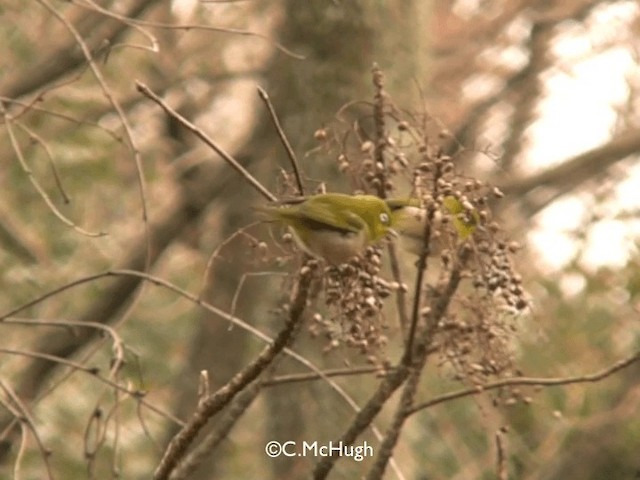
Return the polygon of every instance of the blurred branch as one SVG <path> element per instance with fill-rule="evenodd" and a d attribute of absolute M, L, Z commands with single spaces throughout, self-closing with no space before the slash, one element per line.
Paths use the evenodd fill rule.
<path fill-rule="evenodd" d="M 504 432 L 499 430 L 495 433 L 496 455 L 496 462 L 497 480 L 508 480 L 507 460 L 506 455 L 504 441 Z"/>
<path fill-rule="evenodd" d="M 13 318 L 8 316 L 0 318 L 0 323 L 11 325 L 46 326 L 51 326 L 65 329 L 72 328 L 85 328 L 96 329 L 107 335 L 111 338 L 113 347 L 112 347 L 115 358 L 112 363 L 111 371 L 115 371 L 119 369 L 124 362 L 124 343 L 122 339 L 115 329 L 107 325 L 100 323 L 88 321 L 87 322 L 68 320 L 54 320 L 23 318 Z"/>
<path fill-rule="evenodd" d="M 41 359 L 62 366 L 67 367 L 73 371 L 79 371 L 89 375 L 97 379 L 104 384 L 128 395 L 152 411 L 170 420 L 178 425 L 184 425 L 184 422 L 167 412 L 144 399 L 145 392 L 138 390 L 134 390 L 120 384 L 100 374 L 100 369 L 96 367 L 92 367 L 64 358 L 35 351 L 34 352 L 22 350 L 0 348 L 0 353 L 17 356 L 23 356 L 37 359 Z M 5 441 L 10 429 L 8 425 L 0 435 L 0 440 Z M 16 421 L 20 418 L 16 416 Z"/>
<path fill-rule="evenodd" d="M 524 197 L 538 187 L 545 187 L 555 192 L 555 197 L 564 194 L 576 188 L 587 181 L 605 173 L 606 169 L 632 155 L 640 152 L 640 129 L 633 129 L 618 135 L 605 144 L 601 146 L 578 155 L 555 166 L 533 175 L 511 181 L 497 182 L 505 194 L 520 198 Z M 539 200 L 527 198 L 527 213 L 532 214 L 543 208 L 553 199 L 548 197 Z"/>
<path fill-rule="evenodd" d="M 443 102 L 446 109 L 451 109 L 445 102 L 473 76 L 485 75 L 496 80 L 499 84 L 494 93 L 466 106 L 462 104 L 459 112 L 448 124 L 455 131 L 453 138 L 458 141 L 447 144 L 447 151 L 451 154 L 461 145 L 472 145 L 477 142 L 482 127 L 491 109 L 503 105 L 514 108 L 509 120 L 509 131 L 504 141 L 501 167 L 509 171 L 516 156 L 523 148 L 523 132 L 530 125 L 534 115 L 534 109 L 541 99 L 541 77 L 546 71 L 555 66 L 558 60 L 550 49 L 559 25 L 585 21 L 595 8 L 606 2 L 599 0 L 575 0 L 558 3 L 546 3 L 524 0 L 520 2 L 506 2 L 501 13 L 486 19 L 476 16 L 463 20 L 444 7 L 438 15 L 442 15 L 436 33 L 434 40 L 437 52 L 434 77 L 431 83 L 437 91 L 446 88 L 449 94 L 436 96 L 431 103 Z M 494 49 L 507 49 L 515 46 L 527 52 L 528 60 L 522 67 L 514 70 L 514 65 L 506 66 L 492 55 L 488 62 L 484 54 Z M 528 33 L 516 46 L 505 32 L 518 22 L 527 25 Z"/>
<path fill-rule="evenodd" d="M 30 231 L 22 226 L 17 219 L 13 216 L 12 212 L 5 209 L 4 205 L 0 205 L 0 244 L 3 250 L 19 257 L 26 263 L 35 263 L 45 261 L 44 249 L 40 241 L 35 239 Z"/>
<path fill-rule="evenodd" d="M 545 23 L 535 23 L 531 31 L 529 42 L 529 60 L 527 64 L 518 74 L 517 88 L 513 88 L 509 95 L 513 97 L 511 102 L 515 107 L 509 121 L 510 125 L 509 135 L 504 144 L 500 165 L 507 171 L 511 171 L 515 160 L 525 146 L 524 135 L 527 129 L 535 117 L 537 107 L 543 92 L 543 84 L 542 73 L 551 66 L 551 59 L 550 50 L 553 37 L 553 26 Z"/>
<path fill-rule="evenodd" d="M 38 56 L 39 60 L 26 69 L 9 69 L 0 84 L 0 95 L 15 98 L 29 94 L 69 73 L 74 69 L 86 63 L 86 58 L 82 50 L 78 48 L 76 40 L 71 38 L 58 47 L 49 51 L 41 52 Z M 79 35 L 86 39 L 87 48 L 93 52 L 104 47 L 105 43 L 111 44 L 130 27 L 121 21 L 98 14 L 90 13 L 77 22 L 77 30 Z M 161 3 L 156 0 L 135 0 L 123 15 L 129 18 L 135 18 L 139 16 L 150 6 L 156 3 Z"/>

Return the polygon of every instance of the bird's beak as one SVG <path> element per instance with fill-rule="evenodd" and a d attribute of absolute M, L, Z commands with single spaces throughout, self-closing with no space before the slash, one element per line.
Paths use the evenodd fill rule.
<path fill-rule="evenodd" d="M 387 231 L 392 237 L 396 238 L 400 237 L 399 236 L 398 232 L 392 228 L 389 228 Z"/>

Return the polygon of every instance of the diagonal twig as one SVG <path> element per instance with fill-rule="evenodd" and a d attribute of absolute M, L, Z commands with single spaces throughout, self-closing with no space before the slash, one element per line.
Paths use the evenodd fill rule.
<path fill-rule="evenodd" d="M 274 125 L 286 151 L 293 169 L 297 184 L 299 196 L 304 196 L 304 190 L 297 158 L 282 128 L 274 108 L 266 91 L 260 87 L 258 87 L 258 92 L 260 97 L 266 105 Z"/>
<path fill-rule="evenodd" d="M 136 80 L 136 86 L 137 90 L 158 104 L 167 114 L 193 133 L 212 149 L 221 157 L 238 173 L 244 178 L 260 193 L 269 200 L 274 202 L 278 199 L 265 187 L 247 170 L 235 159 L 214 141 L 202 130 L 181 115 L 166 103 L 145 84 Z"/>

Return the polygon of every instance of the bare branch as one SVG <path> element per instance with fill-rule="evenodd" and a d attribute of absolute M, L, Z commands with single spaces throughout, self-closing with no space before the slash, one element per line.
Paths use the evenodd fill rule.
<path fill-rule="evenodd" d="M 304 189 L 297 158 L 282 128 L 274 108 L 266 91 L 260 87 L 258 87 L 258 92 L 260 97 L 266 105 L 273 123 L 280 139 L 286 151 L 293 169 L 297 184 L 298 189 L 298 193 L 300 196 L 304 196 Z"/>
<path fill-rule="evenodd" d="M 447 402 L 456 399 L 481 394 L 487 391 L 502 388 L 508 386 L 526 385 L 533 386 L 554 386 L 584 383 L 593 383 L 598 382 L 640 361 L 640 350 L 625 359 L 621 360 L 606 368 L 592 374 L 588 374 L 579 376 L 550 378 L 517 377 L 500 380 L 486 384 L 460 390 L 436 397 L 432 399 L 417 405 L 410 410 L 411 414 L 438 404 Z"/>
<path fill-rule="evenodd" d="M 86 54 L 77 48 L 76 40 L 72 39 L 53 51 L 43 53 L 38 57 L 38 61 L 26 69 L 7 72 L 10 74 L 3 77 L 4 81 L 0 83 L 0 94 L 7 97 L 16 98 L 26 95 L 63 76 L 86 62 Z M 128 26 L 120 21 L 107 18 L 101 15 L 92 15 L 91 17 L 78 24 L 78 33 L 83 37 L 93 34 L 88 46 L 89 51 L 96 51 L 106 39 L 110 44 L 126 31 Z M 135 0 L 124 15 L 129 18 L 135 18 L 145 11 L 148 7 L 156 3 L 156 0 Z"/>
<path fill-rule="evenodd" d="M 154 474 L 154 480 L 166 480 L 186 453 L 188 448 L 209 420 L 223 408 L 240 392 L 270 366 L 277 356 L 292 340 L 298 331 L 302 320 L 310 290 L 311 282 L 311 267 L 305 266 L 301 272 L 295 287 L 288 316 L 284 326 L 274 339 L 273 343 L 267 346 L 254 361 L 241 371 L 236 374 L 229 382 L 201 402 L 187 424 L 174 436 L 166 450 Z"/>
<path fill-rule="evenodd" d="M 168 115 L 176 120 L 186 128 L 192 132 L 221 157 L 238 173 L 244 178 L 260 193 L 266 198 L 271 201 L 275 201 L 278 199 L 270 192 L 247 170 L 242 165 L 215 142 L 203 131 L 186 119 L 167 104 L 148 87 L 140 81 L 136 81 L 136 88 L 143 94 L 158 104 Z"/>
<path fill-rule="evenodd" d="M 363 367 L 358 367 L 339 369 L 325 370 L 320 373 L 307 373 L 283 375 L 274 377 L 263 382 L 264 386 L 267 387 L 276 386 L 289 383 L 306 382 L 312 380 L 324 379 L 324 377 L 337 377 L 372 374 L 388 376 L 396 368 L 391 368 L 383 371 L 378 367 L 367 366 Z"/>

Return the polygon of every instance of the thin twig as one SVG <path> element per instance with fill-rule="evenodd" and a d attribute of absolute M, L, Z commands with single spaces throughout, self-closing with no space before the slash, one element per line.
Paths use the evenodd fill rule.
<path fill-rule="evenodd" d="M 402 272 L 399 261 L 397 248 L 395 242 L 389 242 L 387 249 L 389 256 L 389 262 L 393 279 L 399 286 L 395 292 L 396 305 L 401 332 L 406 341 L 407 329 L 409 323 L 409 319 L 407 311 L 407 289 L 402 278 Z"/>
<path fill-rule="evenodd" d="M 11 403 L 15 406 L 10 410 L 20 421 L 22 425 L 26 425 L 33 435 L 44 460 L 48 478 L 52 480 L 54 478 L 49 460 L 51 452 L 48 448 L 46 448 L 41 437 L 36 428 L 35 422 L 27 407 L 13 390 L 0 379 L 0 387 L 6 394 L 10 401 L 7 406 Z"/>
<path fill-rule="evenodd" d="M 569 377 L 546 378 L 524 377 L 517 377 L 500 380 L 448 393 L 434 398 L 419 404 L 410 409 L 409 413 L 412 414 L 431 407 L 438 404 L 445 403 L 452 400 L 466 397 L 481 394 L 487 391 L 502 388 L 508 386 L 526 385 L 535 386 L 553 386 L 597 382 L 612 375 L 617 372 L 630 366 L 635 363 L 640 361 L 640 350 L 632 355 L 615 363 L 610 366 L 592 374 Z"/>
<path fill-rule="evenodd" d="M 207 290 L 209 273 L 212 271 L 214 263 L 223 249 L 240 236 L 244 236 L 248 237 L 252 240 L 256 239 L 245 231 L 249 229 L 260 223 L 261 222 L 253 222 L 253 223 L 237 229 L 229 236 L 219 243 L 208 258 L 203 276 L 202 289 L 203 292 Z"/>
<path fill-rule="evenodd" d="M 423 235 L 422 248 L 416 266 L 416 276 L 414 294 L 411 318 L 409 330 L 407 337 L 404 357 L 403 362 L 408 365 L 412 362 L 413 349 L 415 336 L 419 318 L 420 312 L 422 293 L 422 285 L 424 281 L 424 277 L 427 266 L 427 261 L 430 251 L 429 247 L 431 239 L 431 228 L 435 214 L 436 208 L 434 204 L 427 206 L 426 221 Z"/>
<path fill-rule="evenodd" d="M 57 18 L 74 37 L 84 56 L 97 82 L 100 86 L 102 91 L 109 102 L 114 108 L 121 122 L 133 154 L 141 200 L 142 212 L 142 217 L 147 235 L 147 247 L 150 251 L 150 237 L 148 229 L 148 217 L 146 197 L 146 184 L 143 171 L 141 158 L 134 135 L 126 115 L 120 104 L 111 92 L 103 75 L 94 60 L 91 50 L 82 37 L 78 30 L 59 12 L 50 4 L 48 0 L 37 0 Z"/>
<path fill-rule="evenodd" d="M 261 271 L 257 272 L 250 272 L 242 274 L 232 297 L 230 308 L 230 314 L 234 316 L 236 311 L 238 302 L 246 281 L 250 278 L 256 277 L 260 277 L 267 276 L 265 277 L 276 276 L 286 276 L 287 274 L 283 272 L 273 271 Z"/>
<path fill-rule="evenodd" d="M 7 104 L 6 109 L 8 105 L 16 105 L 22 107 L 21 111 L 11 114 L 13 119 L 17 120 L 28 112 L 36 112 L 41 113 L 78 125 L 93 127 L 103 132 L 119 143 L 123 143 L 121 135 L 110 129 L 94 121 L 90 121 L 84 118 L 75 118 L 69 115 L 50 109 L 36 106 L 37 103 L 43 101 L 45 93 L 66 84 L 66 82 L 55 85 L 55 86 L 41 92 L 35 97 L 28 102 L 29 103 L 0 95 L 0 102 Z M 80 76 L 74 76 L 73 80 L 77 81 Z"/>
<path fill-rule="evenodd" d="M 73 3 L 82 8 L 98 13 L 102 16 L 112 18 L 130 27 L 148 39 L 151 46 L 149 47 L 136 44 L 127 44 L 128 47 L 135 48 L 155 53 L 160 51 L 159 43 L 156 37 L 138 25 L 138 24 L 146 22 L 124 15 L 118 14 L 102 7 L 90 0 L 85 0 L 88 5 L 82 3 L 74 0 Z"/>
<path fill-rule="evenodd" d="M 180 426 L 184 425 L 184 422 L 171 414 L 152 404 L 143 398 L 145 393 L 138 390 L 132 390 L 99 374 L 98 368 L 92 367 L 88 367 L 80 363 L 61 357 L 40 352 L 0 348 L 0 353 L 14 355 L 18 355 L 33 358 L 46 360 L 60 364 L 81 372 L 88 374 L 111 387 L 129 395 L 150 410 L 170 420 Z M 2 439 L 2 435 L 0 435 L 0 440 Z"/>
<path fill-rule="evenodd" d="M 3 116 L 12 149 L 15 153 L 21 167 L 31 183 L 52 213 L 67 226 L 73 229 L 84 236 L 93 237 L 105 236 L 106 232 L 90 232 L 77 225 L 71 220 L 66 217 L 56 206 L 40 183 L 36 178 L 28 165 L 12 127 L 13 118 L 7 113 L 4 107 L 0 103 L 0 112 Z"/>
<path fill-rule="evenodd" d="M 83 455 L 87 462 L 87 469 L 89 473 L 89 477 L 95 477 L 95 465 L 96 455 L 100 447 L 104 442 L 104 437 L 106 433 L 106 423 L 103 419 L 103 411 L 99 408 L 94 408 L 94 409 L 88 420 L 83 433 Z"/>
<path fill-rule="evenodd" d="M 388 376 L 395 368 L 390 368 L 381 372 L 380 367 L 367 366 L 365 367 L 359 367 L 327 370 L 323 370 L 321 374 L 313 372 L 313 373 L 290 374 L 277 376 L 264 381 L 263 384 L 266 387 L 276 386 L 291 383 L 311 381 L 312 380 L 324 379 L 324 377 L 336 377 L 357 375 L 374 374 L 378 375 L 382 373 L 384 376 Z"/>
<path fill-rule="evenodd" d="M 27 133 L 33 142 L 40 145 L 44 152 L 47 159 L 57 188 L 65 204 L 69 204 L 71 201 L 65 190 L 55 162 L 53 153 L 45 141 L 31 129 L 21 123 L 16 124 Z"/>
<path fill-rule="evenodd" d="M 21 469 L 27 447 L 27 434 L 28 428 L 24 421 L 19 423 L 20 427 L 20 439 L 19 446 L 16 450 L 13 468 L 14 480 L 21 480 Z M 11 403 L 9 399 L 6 400 L 0 395 L 0 406 L 1 406 L 17 419 L 22 417 L 18 409 Z"/>
<path fill-rule="evenodd" d="M 23 325 L 50 326 L 54 326 L 64 328 L 76 327 L 77 328 L 92 328 L 106 332 L 113 341 L 112 347 L 115 359 L 112 359 L 111 363 L 112 365 L 110 370 L 112 373 L 118 371 L 124 363 L 124 342 L 115 329 L 103 323 L 88 321 L 64 320 L 31 319 L 25 318 L 16 318 L 4 317 L 0 321 L 6 324 Z"/>
<path fill-rule="evenodd" d="M 298 193 L 300 196 L 304 196 L 304 190 L 297 158 L 282 128 L 274 108 L 266 91 L 258 86 L 257 88 L 260 97 L 267 107 L 271 118 L 280 139 L 286 151 L 293 169 L 298 189 Z"/>
<path fill-rule="evenodd" d="M 431 247 L 432 225 L 435 217 L 436 209 L 436 205 L 432 202 L 426 207 L 426 220 L 422 236 L 422 250 L 420 253 L 416 267 L 417 268 L 415 286 L 410 328 L 407 340 L 405 354 L 403 361 L 409 365 L 412 361 L 413 349 L 416 330 L 420 315 L 422 292 L 422 287 L 424 280 L 424 275 L 427 268 L 427 262 L 430 252 Z M 439 194 L 438 181 L 442 175 L 442 168 L 439 162 L 435 166 L 432 195 L 435 200 Z"/>
<path fill-rule="evenodd" d="M 374 158 L 376 165 L 376 185 L 377 195 L 381 198 L 386 198 L 386 176 L 384 153 L 388 144 L 385 132 L 385 119 L 384 108 L 385 104 L 384 81 L 384 75 L 378 65 L 374 62 L 372 72 L 373 82 L 375 89 L 373 108 L 373 116 L 375 132 L 375 141 Z"/>
<path fill-rule="evenodd" d="M 261 194 L 270 201 L 276 202 L 277 198 L 268 190 L 247 170 L 242 165 L 215 142 L 202 130 L 181 115 L 167 104 L 145 84 L 136 80 L 136 86 L 137 90 L 158 104 L 168 115 L 176 120 L 193 133 L 212 149 L 221 157 L 237 172 L 255 188 Z"/>
<path fill-rule="evenodd" d="M 150 39 L 153 45 L 152 51 L 156 51 L 157 47 L 157 40 L 144 30 L 137 26 L 142 26 L 161 29 L 174 30 L 183 30 L 187 31 L 194 30 L 210 31 L 259 38 L 271 43 L 280 51 L 286 55 L 298 60 L 305 60 L 304 56 L 291 51 L 278 42 L 267 36 L 260 33 L 242 29 L 229 27 L 218 27 L 209 25 L 193 24 L 172 24 L 142 20 L 121 15 L 100 7 L 97 3 L 87 0 L 91 7 L 87 7 L 81 3 L 75 2 L 79 6 L 97 11 L 104 15 L 118 20 L 130 26 L 135 28 Z"/>

